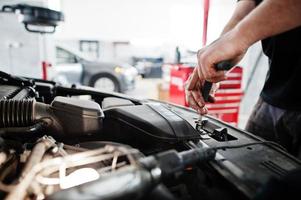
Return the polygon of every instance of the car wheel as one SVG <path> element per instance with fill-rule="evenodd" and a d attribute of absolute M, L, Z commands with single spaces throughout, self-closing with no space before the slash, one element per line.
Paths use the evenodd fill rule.
<path fill-rule="evenodd" d="M 112 76 L 108 74 L 99 74 L 93 77 L 92 78 L 90 82 L 90 86 L 103 91 L 108 92 L 121 92 L 119 83 L 118 82 L 115 77 Z"/>

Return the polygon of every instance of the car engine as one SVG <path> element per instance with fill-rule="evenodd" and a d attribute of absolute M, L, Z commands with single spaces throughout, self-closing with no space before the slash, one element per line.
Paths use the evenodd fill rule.
<path fill-rule="evenodd" d="M 290 155 L 280 146 L 273 142 L 265 141 L 251 134 L 233 127 L 209 116 L 200 121 L 196 112 L 188 108 L 152 100 L 139 100 L 120 94 L 102 92 L 89 87 L 78 86 L 64 87 L 50 81 L 19 77 L 0 72 L 0 140 L 1 144 L 0 161 L 0 190 L 1 198 L 10 200 L 21 199 L 177 199 L 185 200 L 198 199 L 253 199 L 271 179 L 280 179 L 290 172 L 300 168 L 301 162 L 296 158 Z"/>

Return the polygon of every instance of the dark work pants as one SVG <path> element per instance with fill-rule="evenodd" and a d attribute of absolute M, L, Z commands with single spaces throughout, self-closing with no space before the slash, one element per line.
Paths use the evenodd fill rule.
<path fill-rule="evenodd" d="M 267 140 L 274 141 L 280 144 L 287 149 L 289 153 L 301 159 L 301 111 L 290 111 L 278 108 L 269 104 L 265 102 L 260 98 L 255 106 L 246 126 L 247 131 L 254 134 Z"/>

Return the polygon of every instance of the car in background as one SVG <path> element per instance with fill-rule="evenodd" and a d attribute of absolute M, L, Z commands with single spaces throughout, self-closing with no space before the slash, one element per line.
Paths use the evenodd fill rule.
<path fill-rule="evenodd" d="M 133 66 L 138 70 L 138 74 L 142 76 L 143 78 L 148 77 L 153 73 L 160 73 L 159 77 L 160 75 L 161 77 L 161 68 L 163 64 L 164 60 L 160 57 L 156 58 L 158 57 L 134 57 L 132 58 Z"/>
<path fill-rule="evenodd" d="M 53 77 L 52 79 L 64 85 L 69 84 L 79 84 L 93 87 L 100 90 L 107 92 L 120 92 L 122 93 L 135 87 L 135 80 L 138 73 L 136 69 L 132 66 L 125 63 L 103 62 L 96 60 L 91 59 L 81 53 L 73 49 L 60 45 L 56 45 L 56 65 L 52 68 Z"/>

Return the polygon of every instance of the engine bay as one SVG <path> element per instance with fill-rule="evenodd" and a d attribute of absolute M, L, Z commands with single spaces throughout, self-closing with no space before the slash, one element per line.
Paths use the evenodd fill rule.
<path fill-rule="evenodd" d="M 233 127 L 209 116 L 200 121 L 196 112 L 188 108 L 152 100 L 140 100 L 116 93 L 105 93 L 89 87 L 78 86 L 64 87 L 53 82 L 13 76 L 0 72 L 0 139 L 1 143 L 0 162 L 0 184 L 1 198 L 8 199 L 184 199 L 253 199 L 260 189 L 272 178 L 280 178 L 301 166 L 301 161 L 290 155 L 280 146 L 272 142 L 265 141 L 251 134 Z"/>

